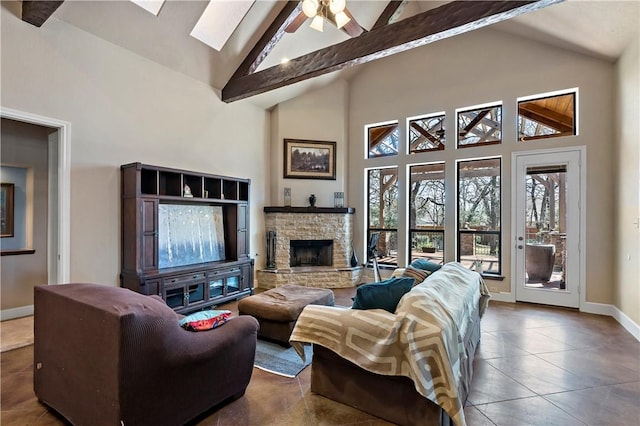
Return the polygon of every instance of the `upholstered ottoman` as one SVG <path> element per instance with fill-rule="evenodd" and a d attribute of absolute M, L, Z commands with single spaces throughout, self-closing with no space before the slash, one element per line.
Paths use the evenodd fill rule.
<path fill-rule="evenodd" d="M 333 292 L 328 289 L 315 288 L 288 284 L 241 299 L 238 303 L 238 310 L 240 315 L 251 315 L 258 320 L 260 327 L 258 333 L 258 337 L 274 341 L 287 346 L 289 345 L 289 338 L 297 320 L 304 307 L 310 304 L 333 306 L 335 301 Z"/>

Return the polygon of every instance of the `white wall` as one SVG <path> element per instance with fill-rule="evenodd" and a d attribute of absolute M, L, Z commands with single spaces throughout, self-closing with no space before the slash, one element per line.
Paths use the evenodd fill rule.
<path fill-rule="evenodd" d="M 284 202 L 284 187 L 290 187 L 292 191 L 292 206 L 301 207 L 309 206 L 308 196 L 316 194 L 318 207 L 334 207 L 334 192 L 344 191 L 349 178 L 347 164 L 346 134 L 348 89 L 346 81 L 340 80 L 323 88 L 282 103 L 276 106 L 272 112 L 271 125 L 271 158 L 270 201 L 272 206 L 282 206 Z M 284 179 L 284 150 L 283 139 L 298 139 L 336 142 L 336 180 Z M 345 194 L 345 206 L 350 206 L 349 194 Z"/>
<path fill-rule="evenodd" d="M 150 164 L 252 179 L 251 200 L 252 215 L 251 232 L 252 252 L 263 250 L 262 211 L 269 184 L 265 181 L 269 131 L 268 113 L 247 103 L 224 104 L 210 86 L 159 65 L 53 18 L 40 29 L 21 21 L 15 14 L 15 5 L 2 2 L 1 41 L 1 106 L 70 122 L 71 180 L 71 281 L 118 285 L 120 265 L 120 165 L 136 161 Z"/>
<path fill-rule="evenodd" d="M 614 238 L 612 220 L 614 216 L 613 193 L 614 183 L 613 176 L 613 64 L 503 33 L 487 28 L 445 40 L 367 64 L 351 82 L 349 113 L 349 168 L 351 172 L 347 192 L 356 196 L 349 201 L 361 210 L 356 216 L 361 228 L 357 230 L 356 245 L 363 247 L 362 230 L 366 223 L 361 211 L 365 201 L 363 168 L 395 164 L 400 166 L 399 186 L 403 187 L 406 178 L 403 171 L 410 162 L 445 161 L 448 182 L 455 182 L 455 159 L 501 155 L 503 171 L 502 188 L 503 269 L 504 281 L 491 281 L 491 286 L 506 292 L 512 291 L 510 243 L 513 239 L 511 233 L 511 153 L 515 151 L 583 145 L 587 147 L 586 280 L 586 301 L 612 303 L 614 291 Z M 446 110 L 446 129 L 455 129 L 455 109 L 496 101 L 503 101 L 503 144 L 456 150 L 452 139 L 448 137 L 446 150 L 437 152 L 364 160 L 363 128 L 366 124 L 397 119 L 401 124 L 403 140 L 406 117 Z M 517 97 L 579 87 L 579 136 L 519 143 L 516 139 Z M 455 230 L 455 189 L 448 185 L 446 230 Z M 455 234 L 449 231 L 446 242 L 448 260 L 454 260 Z M 406 229 L 406 200 L 402 195 L 399 201 L 400 207 L 401 229 Z M 406 253 L 406 236 L 399 235 L 400 256 Z M 399 151 L 405 152 L 404 142 Z"/>
<path fill-rule="evenodd" d="M 616 90 L 617 97 L 615 123 L 617 140 L 615 164 L 615 183 L 616 205 L 615 229 L 617 240 L 617 247 L 614 268 L 617 286 L 615 294 L 615 305 L 637 324 L 640 324 L 640 231 L 638 223 L 640 219 L 640 125 L 638 119 L 640 115 L 640 42 L 637 38 L 626 50 L 618 62 L 616 72 L 617 81 Z"/>

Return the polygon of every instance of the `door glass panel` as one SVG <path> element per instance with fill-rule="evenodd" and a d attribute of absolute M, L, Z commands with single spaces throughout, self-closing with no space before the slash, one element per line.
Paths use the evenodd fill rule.
<path fill-rule="evenodd" d="M 211 280 L 209 283 L 209 295 L 210 297 L 219 296 L 223 295 L 223 283 L 224 285 L 223 279 L 214 279 L 216 280 Z"/>
<path fill-rule="evenodd" d="M 227 279 L 227 293 L 231 293 L 239 291 L 239 277 L 237 276 L 232 276 Z"/>
<path fill-rule="evenodd" d="M 189 288 L 189 303 L 193 303 L 203 301 L 204 299 L 204 293 L 205 283 L 201 283 L 199 284 L 190 285 Z"/>
<path fill-rule="evenodd" d="M 533 289 L 566 290 L 565 274 L 566 266 L 566 240 L 567 236 L 566 227 L 566 181 L 566 165 L 558 166 L 528 167 L 525 182 L 526 199 L 525 220 L 525 287 Z"/>
<path fill-rule="evenodd" d="M 165 298 L 167 306 L 174 308 L 180 307 L 184 306 L 184 287 L 177 287 L 179 288 L 167 289 Z"/>

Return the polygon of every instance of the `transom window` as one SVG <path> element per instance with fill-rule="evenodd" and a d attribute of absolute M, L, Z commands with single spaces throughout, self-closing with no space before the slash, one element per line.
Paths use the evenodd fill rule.
<path fill-rule="evenodd" d="M 566 94 L 551 96 L 544 96 L 518 102 L 518 139 L 522 142 L 532 140 L 558 137 L 576 135 L 575 119 L 576 115 L 575 98 L 575 92 Z"/>
<path fill-rule="evenodd" d="M 462 148 L 472 146 L 498 144 L 502 141 L 502 105 L 496 105 L 458 111 L 457 113 L 458 137 L 458 148 Z"/>
<path fill-rule="evenodd" d="M 491 158 L 478 160 L 458 161 L 458 241 L 457 260 L 469 268 L 476 262 L 482 262 L 483 272 L 491 274 L 501 274 L 501 268 L 501 158 Z"/>
<path fill-rule="evenodd" d="M 373 158 L 394 155 L 398 155 L 399 137 L 399 132 L 398 121 L 395 122 L 377 125 L 366 126 L 366 132 L 368 151 L 368 158 Z"/>
<path fill-rule="evenodd" d="M 445 130 L 444 126 L 445 114 L 429 116 L 408 119 L 408 124 L 409 154 L 439 150 L 444 150 L 445 146 Z"/>

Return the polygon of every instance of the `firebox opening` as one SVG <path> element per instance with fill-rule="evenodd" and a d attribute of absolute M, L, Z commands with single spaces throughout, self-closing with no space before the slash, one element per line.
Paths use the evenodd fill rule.
<path fill-rule="evenodd" d="M 332 266 L 333 262 L 333 252 L 332 248 L 333 244 L 333 240 L 290 240 L 290 267 L 311 266 Z"/>

